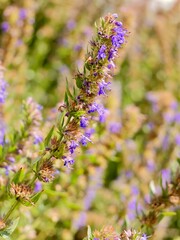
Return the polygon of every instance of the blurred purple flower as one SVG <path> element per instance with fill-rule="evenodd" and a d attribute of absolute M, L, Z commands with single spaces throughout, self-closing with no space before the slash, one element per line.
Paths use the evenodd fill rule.
<path fill-rule="evenodd" d="M 164 169 L 161 171 L 162 177 L 162 186 L 165 190 L 167 183 L 169 183 L 171 179 L 171 174 L 170 169 Z"/>
<path fill-rule="evenodd" d="M 120 123 L 116 122 L 113 122 L 109 124 L 109 131 L 112 133 L 119 133 L 119 132 L 121 128 L 122 127 Z"/>
<path fill-rule="evenodd" d="M 84 134 L 87 138 L 90 138 L 93 133 L 95 133 L 95 129 L 91 128 L 90 128 L 86 129 L 86 130 Z"/>
<path fill-rule="evenodd" d="M 8 22 L 4 22 L 1 24 L 1 28 L 3 32 L 8 32 L 9 28 L 9 23 Z"/>
<path fill-rule="evenodd" d="M 180 112 L 179 112 L 178 113 L 177 112 L 175 116 L 174 119 L 175 117 L 175 122 L 178 123 L 180 123 Z"/>
<path fill-rule="evenodd" d="M 137 186 L 135 186 L 135 185 L 131 187 L 131 193 L 134 195 L 138 195 L 139 194 L 139 190 Z"/>
<path fill-rule="evenodd" d="M 66 25 L 68 30 L 73 30 L 76 26 L 76 22 L 72 19 L 68 20 L 68 21 Z"/>
<path fill-rule="evenodd" d="M 40 192 L 42 189 L 42 183 L 39 181 L 38 180 L 35 184 L 34 192 L 35 191 L 36 192 Z"/>
<path fill-rule="evenodd" d="M 178 134 L 175 138 L 176 145 L 179 146 L 180 146 L 180 134 Z"/>
<path fill-rule="evenodd" d="M 33 144 L 37 145 L 38 144 L 42 142 L 43 140 L 42 136 L 40 136 L 36 134 L 34 134 L 34 140 Z"/>
<path fill-rule="evenodd" d="M 19 18 L 20 20 L 24 20 L 26 18 L 27 14 L 27 10 L 23 8 L 21 8 L 19 12 Z"/>
<path fill-rule="evenodd" d="M 2 77 L 0 72 L 0 103 L 4 103 L 7 95 L 6 88 L 7 88 L 7 84 L 5 80 L 3 79 L 3 75 Z"/>
<path fill-rule="evenodd" d="M 169 145 L 169 135 L 165 135 L 165 137 L 163 139 L 162 144 L 162 148 L 163 150 L 167 150 Z"/>
<path fill-rule="evenodd" d="M 5 126 L 2 120 L 0 118 L 0 145 L 2 145 L 3 147 L 4 143 L 5 131 Z"/>

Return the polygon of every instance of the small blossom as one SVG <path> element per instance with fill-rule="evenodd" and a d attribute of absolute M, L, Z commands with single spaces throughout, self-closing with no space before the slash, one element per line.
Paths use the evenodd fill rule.
<path fill-rule="evenodd" d="M 3 32 L 8 32 L 9 28 L 9 23 L 8 22 L 4 22 L 1 24 L 1 28 Z"/>
<path fill-rule="evenodd" d="M 82 146 L 86 146 L 88 142 L 92 142 L 91 141 L 88 137 L 87 138 L 84 134 L 80 140 L 80 144 L 81 142 Z"/>
<path fill-rule="evenodd" d="M 99 84 L 99 89 L 98 94 L 101 95 L 106 95 L 105 89 L 106 90 L 110 90 L 110 89 L 109 85 L 112 83 L 108 82 L 105 82 L 103 79 Z"/>
<path fill-rule="evenodd" d="M 68 30 L 73 30 L 76 26 L 76 22 L 72 19 L 71 19 L 67 22 L 67 26 L 66 24 Z"/>
<path fill-rule="evenodd" d="M 0 145 L 4 145 L 5 129 L 5 128 L 4 124 L 0 118 Z"/>
<path fill-rule="evenodd" d="M 16 184 L 12 183 L 11 186 L 10 191 L 11 195 L 16 197 L 17 198 L 24 199 L 28 201 L 30 201 L 30 197 L 32 194 L 32 189 L 28 186 L 24 184 Z"/>
<path fill-rule="evenodd" d="M 113 60 L 117 53 L 117 50 L 113 48 L 112 47 L 108 53 L 108 61 L 109 61 Z M 111 64 L 112 66 L 112 63 Z M 113 66 L 114 68 L 114 65 Z"/>
<path fill-rule="evenodd" d="M 175 138 L 176 145 L 180 147 L 180 134 L 178 134 Z"/>
<path fill-rule="evenodd" d="M 19 16 L 20 20 L 24 20 L 26 18 L 27 14 L 27 10 L 23 8 L 21 8 L 19 12 Z"/>
<path fill-rule="evenodd" d="M 116 122 L 112 122 L 111 124 L 110 122 L 109 129 L 110 132 L 116 134 L 114 133 L 119 133 L 119 132 L 121 128 L 121 124 Z"/>
<path fill-rule="evenodd" d="M 88 125 L 88 119 L 86 117 L 82 116 L 80 119 L 80 127 L 82 128 L 86 128 Z"/>
<path fill-rule="evenodd" d="M 65 166 L 68 168 L 71 168 L 71 165 L 73 165 L 75 161 L 73 160 L 75 159 L 68 159 L 67 157 L 63 157 L 64 165 Z"/>
<path fill-rule="evenodd" d="M 94 103 L 90 105 L 89 108 L 88 113 L 93 113 L 97 111 L 99 107 L 100 106 L 96 103 Z"/>
<path fill-rule="evenodd" d="M 176 123 L 180 123 L 180 112 L 176 113 L 175 117 L 174 118 L 174 119 Z"/>
<path fill-rule="evenodd" d="M 95 131 L 95 129 L 91 128 L 88 129 L 87 128 L 84 134 L 87 138 L 90 138 L 91 136 Z"/>
<path fill-rule="evenodd" d="M 78 143 L 74 142 L 76 141 L 71 141 L 71 143 L 69 147 L 69 150 L 71 154 L 73 154 L 75 149 L 78 147 Z"/>
<path fill-rule="evenodd" d="M 52 160 L 47 160 L 44 162 L 43 162 L 41 167 L 40 168 L 39 173 L 38 171 L 38 176 L 39 180 L 43 181 L 44 182 L 50 182 L 54 179 L 55 171 L 54 167 L 53 166 L 53 160 L 51 159 Z"/>
<path fill-rule="evenodd" d="M 98 52 L 98 60 L 106 58 L 106 52 L 105 54 L 106 48 L 106 46 L 104 45 L 102 45 Z"/>
<path fill-rule="evenodd" d="M 42 142 L 43 140 L 42 136 L 36 135 L 34 135 L 34 142 L 32 142 L 36 145 Z"/>
<path fill-rule="evenodd" d="M 0 71 L 0 103 L 4 103 L 7 95 L 6 88 L 7 88 L 7 84 L 5 80 L 2 78 L 1 73 Z"/>
<path fill-rule="evenodd" d="M 162 172 L 162 185 L 165 190 L 167 183 L 169 183 L 171 179 L 171 173 L 169 169 L 163 169 Z"/>
<path fill-rule="evenodd" d="M 141 236 L 140 240 L 147 240 L 148 238 L 146 234 L 142 234 L 142 238 Z"/>
<path fill-rule="evenodd" d="M 42 183 L 39 181 L 38 180 L 35 184 L 34 192 L 35 191 L 36 192 L 40 192 L 42 189 Z"/>

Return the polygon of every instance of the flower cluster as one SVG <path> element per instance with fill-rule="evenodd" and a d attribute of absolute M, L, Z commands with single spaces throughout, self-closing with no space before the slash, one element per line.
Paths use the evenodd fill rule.
<path fill-rule="evenodd" d="M 115 67 L 114 61 L 118 54 L 118 50 L 123 44 L 128 33 L 121 23 L 116 20 L 117 14 L 110 14 L 103 18 L 102 18 L 97 30 L 97 36 L 95 40 L 91 41 L 91 51 L 87 53 L 83 73 L 77 73 L 75 77 L 77 89 L 75 92 L 79 89 L 79 94 L 71 93 L 67 83 L 67 90 L 65 96 L 65 109 L 61 114 L 63 119 L 59 125 L 60 139 L 56 141 L 58 152 L 63 152 L 62 157 L 65 166 L 70 167 L 74 162 L 74 153 L 76 148 L 81 145 L 85 146 L 89 142 L 91 142 L 90 137 L 87 133 L 89 124 L 90 124 L 91 120 L 95 119 L 95 113 L 99 114 L 98 121 L 105 122 L 107 111 L 102 105 L 97 103 L 97 98 L 100 95 L 106 95 L 108 90 L 110 90 L 110 83 L 108 80 L 111 76 L 111 66 Z"/>
<path fill-rule="evenodd" d="M 91 236 L 88 236 L 88 239 L 93 240 L 101 240 L 105 239 L 110 240 L 147 240 L 148 238 L 146 234 L 145 233 L 137 232 L 137 231 L 133 229 L 129 230 L 125 230 L 120 233 L 120 234 L 116 232 L 114 228 L 111 226 L 105 226 L 99 231 L 95 230 L 92 234 L 91 232 Z M 89 230 L 90 232 L 90 229 Z"/>

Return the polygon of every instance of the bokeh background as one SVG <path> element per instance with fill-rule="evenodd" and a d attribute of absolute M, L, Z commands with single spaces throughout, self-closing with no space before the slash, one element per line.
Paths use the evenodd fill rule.
<path fill-rule="evenodd" d="M 107 109 L 107 118 L 105 123 L 93 125 L 96 131 L 93 137 L 93 143 L 82 149 L 77 153 L 74 169 L 68 173 L 65 168 L 58 171 L 54 182 L 43 186 L 45 192 L 35 207 L 28 208 L 23 205 L 15 215 L 21 215 L 20 224 L 13 234 L 13 239 L 24 240 L 30 239 L 47 240 L 59 239 L 64 240 L 79 240 L 86 236 L 86 226 L 90 224 L 93 229 L 108 225 L 112 225 L 118 230 L 123 226 L 140 228 L 141 224 L 136 214 L 136 205 L 139 210 L 147 208 L 146 204 L 150 191 L 150 186 L 155 185 L 159 191 L 160 180 L 163 171 L 176 171 L 177 167 L 176 159 L 180 156 L 180 112 L 179 105 L 180 97 L 179 93 L 180 89 L 179 71 L 180 67 L 180 0 L 111 0 L 107 1 L 99 0 L 85 1 L 73 0 L 0 0 L 0 58 L 3 65 L 6 69 L 5 76 L 8 83 L 8 97 L 1 113 L 7 126 L 9 132 L 14 128 L 18 129 L 21 118 L 21 103 L 30 96 L 43 106 L 43 116 L 42 133 L 45 137 L 52 123 L 55 119 L 59 103 L 63 101 L 66 82 L 67 77 L 70 85 L 74 84 L 73 77 L 77 70 L 81 70 L 89 42 L 92 38 L 95 31 L 94 23 L 109 12 L 118 14 L 120 19 L 129 32 L 126 44 L 121 49 L 114 74 L 112 88 L 108 98 L 101 99 Z M 180 213 L 177 207 L 173 209 L 177 212 L 175 216 L 165 218 L 160 224 L 155 226 L 155 236 L 151 239 L 178 240 L 180 225 Z M 0 204 L 1 208 L 9 207 L 8 202 L 4 205 Z"/>

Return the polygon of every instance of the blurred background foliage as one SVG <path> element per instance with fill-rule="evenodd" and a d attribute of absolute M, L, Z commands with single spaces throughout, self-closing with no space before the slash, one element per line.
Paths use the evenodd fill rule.
<path fill-rule="evenodd" d="M 35 207 L 28 208 L 23 206 L 19 210 L 21 215 L 20 224 L 13 235 L 13 239 L 23 240 L 28 239 L 48 240 L 52 239 L 75 240 L 82 239 L 86 234 L 86 227 L 89 223 L 93 229 L 107 225 L 113 225 L 118 229 L 124 224 L 130 227 L 137 227 L 141 225 L 135 215 L 135 201 L 143 206 L 145 197 L 149 192 L 149 187 L 152 182 L 158 185 L 162 169 L 171 168 L 175 172 L 177 167 L 176 160 L 180 153 L 180 143 L 175 145 L 175 139 L 180 129 L 180 120 L 172 124 L 166 119 L 178 115 L 179 111 L 180 89 L 179 71 L 180 67 L 180 38 L 179 17 L 180 1 L 155 1 L 111 0 L 107 1 L 95 0 L 90 1 L 68 0 L 10 0 L 0 0 L 0 21 L 1 25 L 0 40 L 0 57 L 3 65 L 6 69 L 5 77 L 8 82 L 8 94 L 7 103 L 2 112 L 9 128 L 19 127 L 21 107 L 22 101 L 30 96 L 43 106 L 44 124 L 44 137 L 56 117 L 54 109 L 63 101 L 64 96 L 66 77 L 73 86 L 73 77 L 76 71 L 82 69 L 83 60 L 94 31 L 94 22 L 102 16 L 109 12 L 116 12 L 130 33 L 126 44 L 120 53 L 116 68 L 114 72 L 115 76 L 110 96 L 102 100 L 109 111 L 106 123 L 95 126 L 96 132 L 93 137 L 93 143 L 79 152 L 76 157 L 76 164 L 71 172 L 61 169 L 53 183 L 43 186 L 44 194 Z M 176 216 L 168 217 L 155 227 L 155 235 L 153 239 L 178 240 L 180 221 L 178 209 Z M 112 122 L 118 122 L 121 126 L 120 134 L 111 128 Z M 6 206 L 0 205 L 3 212 L 8 207 L 9 201 Z M 156 104 L 157 110 L 152 109 Z"/>

